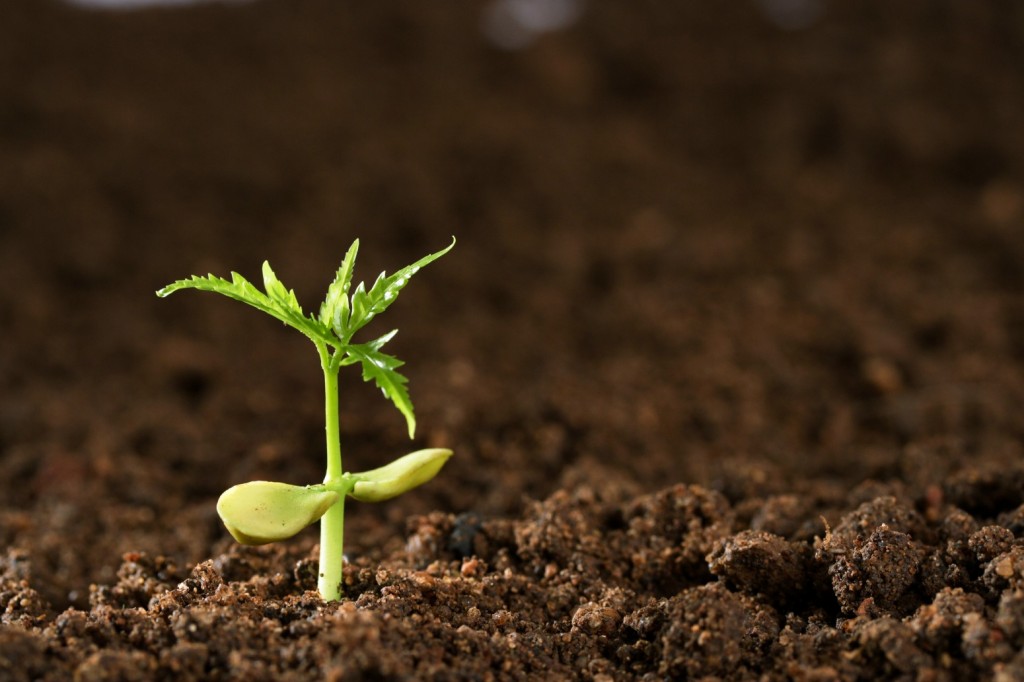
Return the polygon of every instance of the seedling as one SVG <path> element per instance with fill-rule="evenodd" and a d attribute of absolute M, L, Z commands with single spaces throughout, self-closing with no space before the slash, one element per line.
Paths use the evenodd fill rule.
<path fill-rule="evenodd" d="M 394 302 L 411 277 L 428 264 L 447 253 L 456 244 L 453 237 L 452 244 L 390 275 L 382 272 L 368 292 L 361 281 L 350 295 L 350 287 L 359 244 L 358 239 L 349 248 L 317 314 L 305 315 L 294 294 L 280 282 L 267 261 L 262 269 L 265 294 L 236 272 L 232 272 L 230 281 L 210 275 L 177 281 L 155 292 L 162 298 L 182 289 L 194 289 L 218 293 L 255 307 L 306 335 L 317 348 L 324 377 L 326 436 L 326 475 L 323 484 L 300 486 L 277 482 L 255 481 L 233 486 L 220 496 L 216 509 L 231 535 L 242 544 L 258 545 L 288 539 L 318 519 L 322 521 L 318 589 L 325 601 L 340 600 L 342 591 L 344 505 L 346 497 L 373 503 L 395 497 L 432 479 L 452 454 L 451 450 L 435 448 L 420 450 L 397 459 L 383 467 L 359 473 L 343 472 L 340 445 L 338 403 L 338 376 L 340 367 L 359 364 L 365 381 L 374 381 L 405 418 L 410 438 L 414 436 L 416 424 L 412 403 L 406 388 L 407 379 L 396 370 L 405 363 L 380 349 L 397 334 L 397 329 L 363 344 L 353 342 L 353 336 Z"/>

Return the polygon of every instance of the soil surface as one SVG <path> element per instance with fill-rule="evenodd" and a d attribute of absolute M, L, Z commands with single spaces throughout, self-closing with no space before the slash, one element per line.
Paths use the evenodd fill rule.
<path fill-rule="evenodd" d="M 493 45 L 480 28 L 510 14 L 506 4 L 284 0 L 121 13 L 84 11 L 44 0 L 2 0 L 0 25 L 0 680 L 679 680 L 1024 680 L 1024 9 L 1016 2 L 587 3 L 576 23 L 512 52 Z M 325 603 L 316 595 L 317 535 L 313 528 L 284 543 L 251 549 L 233 543 L 214 512 L 219 493 L 253 478 L 307 484 L 323 479 L 322 381 L 314 348 L 301 336 L 246 307 L 205 293 L 156 299 L 154 289 L 192 273 L 258 275 L 263 258 L 314 308 L 352 238 L 363 239 L 357 277 L 370 280 L 444 246 L 454 233 L 459 245 L 420 274 L 376 330 L 402 329 L 389 348 L 404 360 L 421 429 L 410 444 L 401 416 L 353 371 L 342 375 L 342 435 L 347 469 L 369 469 L 417 447 L 450 447 L 457 453 L 437 480 L 383 505 L 348 504 L 344 603 Z"/>

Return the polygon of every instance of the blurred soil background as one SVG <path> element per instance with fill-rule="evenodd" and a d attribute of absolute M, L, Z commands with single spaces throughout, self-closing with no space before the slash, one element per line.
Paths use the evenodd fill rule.
<path fill-rule="evenodd" d="M 421 431 L 410 444 L 400 415 L 353 371 L 341 376 L 342 432 L 346 469 L 366 469 L 419 446 L 451 446 L 457 453 L 438 480 L 382 506 L 349 504 L 348 555 L 372 561 L 407 548 L 411 521 L 433 511 L 497 520 L 521 518 L 535 501 L 588 489 L 619 502 L 685 482 L 722 494 L 745 526 L 769 496 L 795 495 L 802 520 L 787 537 L 808 543 L 860 502 L 892 493 L 923 514 L 969 483 L 959 503 L 988 521 L 1024 502 L 1024 7 L 1014 2 L 553 2 L 567 12 L 553 31 L 527 30 L 512 0 L 464 3 L 275 0 L 129 11 L 92 11 L 47 0 L 3 0 L 0 12 L 0 568 L 39 594 L 39 624 L 70 607 L 87 610 L 98 586 L 114 584 L 125 552 L 166 557 L 184 568 L 234 549 L 213 508 L 218 494 L 229 485 L 256 478 L 310 484 L 323 478 L 321 377 L 314 349 L 303 337 L 242 305 L 204 293 L 157 300 L 154 290 L 188 274 L 240 272 L 256 281 L 265 258 L 308 309 L 315 308 L 351 240 L 363 240 L 356 278 L 372 280 L 458 238 L 454 251 L 422 272 L 375 330 L 401 329 L 390 348 L 404 360 Z M 290 545 L 307 554 L 317 539 L 309 530 Z M 850 615 L 840 595 L 823 612 Z"/>

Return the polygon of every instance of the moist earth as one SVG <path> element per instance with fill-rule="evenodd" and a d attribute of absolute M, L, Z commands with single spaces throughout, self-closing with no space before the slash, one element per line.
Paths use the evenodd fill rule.
<path fill-rule="evenodd" d="M 0 680 L 677 680 L 1024 680 L 1024 89 L 1024 11 L 1014 2 L 796 3 L 586 3 L 575 23 L 513 51 L 490 43 L 484 31 L 508 3 L 342 3 L 325 0 L 273 0 L 122 12 L 81 10 L 48 0 L 4 0 L 0 19 Z M 322 382 L 315 351 L 303 337 L 243 306 L 205 294 L 156 299 L 154 290 L 185 275 L 238 271 L 255 280 L 265 258 L 308 308 L 315 306 L 351 240 L 362 238 L 357 280 L 394 270 L 446 244 L 454 233 L 457 248 L 418 275 L 388 313 L 421 428 L 409 443 L 402 417 L 355 373 L 341 376 L 342 444 L 347 469 L 365 470 L 419 447 L 451 447 L 456 455 L 430 484 L 381 505 L 348 504 L 343 602 L 324 603 L 316 593 L 317 533 L 309 529 L 288 542 L 249 549 L 233 543 L 214 512 L 219 493 L 254 478 L 309 484 L 323 478 Z"/>

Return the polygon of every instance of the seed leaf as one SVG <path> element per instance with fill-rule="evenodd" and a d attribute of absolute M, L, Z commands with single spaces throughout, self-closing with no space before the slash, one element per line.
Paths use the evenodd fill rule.
<path fill-rule="evenodd" d="M 368 502 L 376 502 L 386 500 L 408 491 L 432 479 L 440 470 L 453 454 L 449 449 L 433 448 L 413 452 L 377 469 L 352 475 L 356 482 L 349 494 L 357 500 Z"/>
<path fill-rule="evenodd" d="M 242 544 L 253 545 L 265 544 L 289 538 L 320 518 L 339 498 L 339 494 L 319 486 L 296 486 L 278 482 L 253 481 L 231 487 L 220 496 L 217 505 L 218 514 L 233 537 Z"/>

